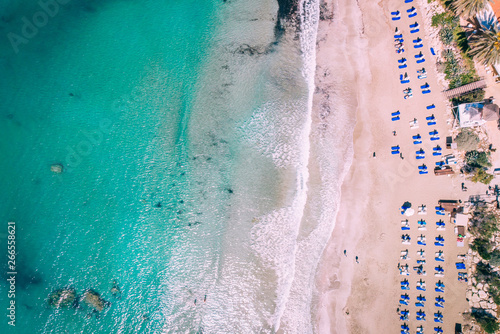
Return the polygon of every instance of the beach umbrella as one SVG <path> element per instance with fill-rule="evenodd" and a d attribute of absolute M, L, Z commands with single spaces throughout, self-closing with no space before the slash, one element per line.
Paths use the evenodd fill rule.
<path fill-rule="evenodd" d="M 405 215 L 408 216 L 412 216 L 414 213 L 414 209 L 408 208 L 405 210 Z"/>

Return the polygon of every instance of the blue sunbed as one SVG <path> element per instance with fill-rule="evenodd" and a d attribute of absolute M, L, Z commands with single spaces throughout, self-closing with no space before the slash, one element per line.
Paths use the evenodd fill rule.
<path fill-rule="evenodd" d="M 395 116 L 400 115 L 400 111 L 395 111 L 397 112 L 393 112 L 392 111 L 391 116 Z"/>
<path fill-rule="evenodd" d="M 415 7 L 412 6 L 411 8 L 407 9 L 407 13 L 410 13 L 415 11 L 416 10 Z"/>
<path fill-rule="evenodd" d="M 406 58 L 402 57 L 401 59 L 398 59 L 398 63 L 405 63 L 406 62 Z"/>
<path fill-rule="evenodd" d="M 406 84 L 410 83 L 410 80 L 408 79 L 407 80 L 403 80 L 399 81 L 402 83 L 400 84 Z"/>
<path fill-rule="evenodd" d="M 436 287 L 435 290 L 437 292 L 439 292 L 444 293 L 444 289 Z"/>
<path fill-rule="evenodd" d="M 443 243 L 439 242 L 435 242 L 434 244 L 435 246 L 439 246 L 443 247 L 445 245 Z"/>
<path fill-rule="evenodd" d="M 429 116 L 428 117 L 427 115 L 426 120 L 434 120 L 435 118 L 435 116 L 433 115 Z"/>
<path fill-rule="evenodd" d="M 436 130 L 432 130 L 434 131 L 429 132 L 429 135 L 437 135 L 438 133 L 438 131 Z"/>
<path fill-rule="evenodd" d="M 414 45 L 415 50 L 416 49 L 424 47 L 423 46 L 423 44 L 418 44 Z"/>
<path fill-rule="evenodd" d="M 426 291 L 426 288 L 422 286 L 417 286 L 416 289 L 420 291 Z"/>
<path fill-rule="evenodd" d="M 412 139 L 419 139 L 422 137 L 418 134 L 413 136 L 412 135 Z"/>
<path fill-rule="evenodd" d="M 393 155 L 400 154 L 400 151 L 398 150 L 394 150 L 396 151 L 391 151 L 392 156 Z"/>
<path fill-rule="evenodd" d="M 433 104 L 431 105 L 430 105 L 426 107 L 428 110 L 436 108 L 435 107 L 435 105 Z"/>
<path fill-rule="evenodd" d="M 394 150 L 399 150 L 400 146 L 398 145 L 394 146 L 392 146 L 391 149 Z"/>
<path fill-rule="evenodd" d="M 405 0 L 405 3 L 410 3 L 414 0 Z"/>
<path fill-rule="evenodd" d="M 420 58 L 422 59 L 419 59 L 415 62 L 419 64 L 420 63 L 421 63 L 425 62 L 425 58 Z"/>
<path fill-rule="evenodd" d="M 410 24 L 409 27 L 412 28 L 416 28 L 420 25 L 416 22 L 414 24 Z"/>
<path fill-rule="evenodd" d="M 411 18 L 415 17 L 417 14 L 417 12 L 414 12 L 410 14 L 409 13 L 408 17 Z"/>
<path fill-rule="evenodd" d="M 394 117 L 393 116 L 391 120 L 394 121 L 400 120 L 400 117 L 398 116 Z"/>
<path fill-rule="evenodd" d="M 431 121 L 426 124 L 429 126 L 437 125 L 436 124 L 436 122 L 432 121 Z"/>
<path fill-rule="evenodd" d="M 414 56 L 417 60 L 418 59 L 424 57 L 422 53 L 420 53 Z"/>
<path fill-rule="evenodd" d="M 400 20 L 401 17 L 399 16 L 393 16 L 392 19 L 393 21 Z"/>
<path fill-rule="evenodd" d="M 417 39 L 413 40 L 413 43 L 417 44 L 418 43 L 422 42 L 422 39 L 418 37 Z"/>
<path fill-rule="evenodd" d="M 395 33 L 394 38 L 402 38 L 403 35 L 401 34 L 396 34 Z"/>
<path fill-rule="evenodd" d="M 428 168 L 424 165 L 420 165 L 422 166 L 418 166 L 418 169 L 425 170 Z"/>
<path fill-rule="evenodd" d="M 440 156 L 443 154 L 440 152 L 433 152 L 433 156 Z"/>
<path fill-rule="evenodd" d="M 418 30 L 420 29 L 416 28 L 412 30 L 410 30 L 410 33 L 416 33 L 420 31 Z"/>
<path fill-rule="evenodd" d="M 433 48 L 432 47 L 430 48 L 431 54 L 435 56 L 436 54 Z"/>
<path fill-rule="evenodd" d="M 433 151 L 440 151 L 443 149 L 439 146 L 437 146 L 433 148 Z"/>
<path fill-rule="evenodd" d="M 440 262 L 444 262 L 444 259 L 437 257 L 436 256 L 435 260 Z"/>
<path fill-rule="evenodd" d="M 456 263 L 456 269 L 466 269 L 465 263 Z"/>
<path fill-rule="evenodd" d="M 423 159 L 426 157 L 424 156 L 417 156 L 416 159 Z"/>
<path fill-rule="evenodd" d="M 440 137 L 431 137 L 430 139 L 431 141 L 435 141 L 440 139 Z"/>
<path fill-rule="evenodd" d="M 423 86 L 422 84 L 420 88 L 423 89 L 429 88 L 429 84 L 427 83 L 426 82 Z"/>
<path fill-rule="evenodd" d="M 422 144 L 422 141 L 421 140 L 417 140 L 413 142 L 415 145 Z"/>
<path fill-rule="evenodd" d="M 425 90 L 424 91 L 423 89 L 422 94 L 426 94 L 431 93 L 431 90 L 427 89 Z"/>
<path fill-rule="evenodd" d="M 401 69 L 405 68 L 408 66 L 405 64 L 401 65 L 399 65 L 398 68 Z"/>
<path fill-rule="evenodd" d="M 426 171 L 419 171 L 419 174 L 428 174 L 428 171 L 424 170 Z"/>
<path fill-rule="evenodd" d="M 436 162 L 436 166 L 443 166 L 444 164 L 444 162 L 442 161 L 438 161 L 440 162 Z"/>
<path fill-rule="evenodd" d="M 391 12 L 391 15 L 396 16 L 400 14 L 399 10 Z"/>

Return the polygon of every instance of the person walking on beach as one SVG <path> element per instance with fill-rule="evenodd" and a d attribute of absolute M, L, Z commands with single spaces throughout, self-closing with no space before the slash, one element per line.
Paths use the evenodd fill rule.
<path fill-rule="evenodd" d="M 404 158 L 402 154 L 403 153 L 400 153 L 400 157 L 403 161 Z"/>
<path fill-rule="evenodd" d="M 356 259 L 356 263 L 359 263 L 358 258 L 358 256 L 356 256 L 355 259 Z"/>
<path fill-rule="evenodd" d="M 344 255 L 347 256 L 346 251 L 345 249 L 344 251 Z"/>

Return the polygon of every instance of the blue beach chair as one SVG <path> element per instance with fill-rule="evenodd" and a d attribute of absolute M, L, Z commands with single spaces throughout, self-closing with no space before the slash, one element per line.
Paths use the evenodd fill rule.
<path fill-rule="evenodd" d="M 440 139 L 441 138 L 437 136 L 435 137 L 431 137 L 430 140 L 432 141 L 436 141 Z"/>
<path fill-rule="evenodd" d="M 419 174 L 423 175 L 424 174 L 428 174 L 428 171 L 426 170 L 423 170 L 419 171 Z"/>
<path fill-rule="evenodd" d="M 438 133 L 438 131 L 436 130 L 432 130 L 434 131 L 429 132 L 429 135 L 433 136 L 431 135 L 437 135 Z"/>
<path fill-rule="evenodd" d="M 405 3 L 410 3 L 414 0 L 405 0 Z"/>
<path fill-rule="evenodd" d="M 436 122 L 434 121 L 430 121 L 426 124 L 429 126 L 437 125 L 436 124 Z"/>
<path fill-rule="evenodd" d="M 427 83 L 423 84 L 425 85 L 421 85 L 420 89 L 421 87 L 421 89 L 425 89 L 429 88 L 429 84 Z"/>
<path fill-rule="evenodd" d="M 418 28 L 419 25 L 418 22 L 416 22 L 414 23 L 409 25 L 410 28 Z"/>
<path fill-rule="evenodd" d="M 418 44 L 414 45 L 415 50 L 416 49 L 424 47 L 423 46 L 423 44 Z"/>
<path fill-rule="evenodd" d="M 398 66 L 399 69 L 403 69 L 407 67 L 407 65 L 405 64 L 401 65 Z"/>
<path fill-rule="evenodd" d="M 419 59 L 415 62 L 418 64 L 425 62 L 425 58 L 420 58 L 422 59 Z"/>
<path fill-rule="evenodd" d="M 402 63 L 401 64 L 406 62 L 406 58 L 402 57 L 401 59 L 398 59 L 398 63 Z"/>
<path fill-rule="evenodd" d="M 413 33 L 411 34 L 419 32 L 419 30 L 420 29 L 416 28 L 412 30 L 410 30 L 410 33 Z"/>
<path fill-rule="evenodd" d="M 394 37 L 396 39 L 401 38 L 404 36 L 401 34 L 395 34 Z"/>
<path fill-rule="evenodd" d="M 435 118 L 436 117 L 432 114 L 431 116 L 427 116 L 426 119 L 426 120 L 431 121 L 429 120 L 434 120 Z"/>
<path fill-rule="evenodd" d="M 415 55 L 414 57 L 417 59 L 423 58 L 424 57 L 421 51 L 420 53 Z"/>
<path fill-rule="evenodd" d="M 430 50 L 432 55 L 435 56 L 436 54 L 433 48 L 431 46 Z"/>
<path fill-rule="evenodd" d="M 393 112 L 392 111 L 391 116 L 395 116 L 400 115 L 400 111 L 399 110 L 395 112 Z"/>
<path fill-rule="evenodd" d="M 436 108 L 435 107 L 435 105 L 433 104 L 431 105 L 430 105 L 426 107 L 427 109 L 428 110 Z"/>
<path fill-rule="evenodd" d="M 400 120 L 400 117 L 398 116 L 394 117 L 391 118 L 392 121 L 396 121 Z"/>
<path fill-rule="evenodd" d="M 417 12 L 416 11 L 408 15 L 409 18 L 412 18 L 416 16 L 417 14 Z"/>
<path fill-rule="evenodd" d="M 431 93 L 431 90 L 427 89 L 425 90 L 424 91 L 423 89 L 422 94 L 426 94 Z"/>
<path fill-rule="evenodd" d="M 422 41 L 422 39 L 418 37 L 416 38 L 418 39 L 414 39 L 413 42 L 413 43 L 418 44 L 420 44 Z"/>
<path fill-rule="evenodd" d="M 422 143 L 422 141 L 420 140 L 416 140 L 412 143 L 415 145 L 423 144 Z"/>

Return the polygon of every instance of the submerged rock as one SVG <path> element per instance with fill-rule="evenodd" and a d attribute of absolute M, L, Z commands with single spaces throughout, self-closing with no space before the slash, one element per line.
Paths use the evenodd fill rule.
<path fill-rule="evenodd" d="M 121 291 L 116 281 L 117 280 L 114 280 L 112 286 L 110 290 L 111 293 L 114 297 L 119 299 L 121 296 Z"/>
<path fill-rule="evenodd" d="M 63 168 L 64 169 L 62 164 L 58 163 L 54 164 L 52 164 L 50 170 L 51 168 L 51 171 L 58 174 L 63 172 Z"/>
<path fill-rule="evenodd" d="M 48 301 L 49 305 L 55 308 L 60 308 L 73 307 L 77 305 L 77 297 L 76 290 L 72 288 L 63 288 L 53 291 L 49 296 Z"/>
<path fill-rule="evenodd" d="M 91 289 L 88 289 L 83 295 L 81 299 L 81 301 L 82 301 L 90 307 L 99 312 L 100 312 L 106 307 L 110 305 L 110 303 L 106 301 L 101 297 L 99 293 Z"/>

